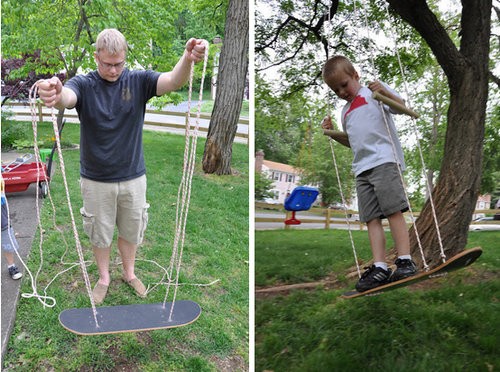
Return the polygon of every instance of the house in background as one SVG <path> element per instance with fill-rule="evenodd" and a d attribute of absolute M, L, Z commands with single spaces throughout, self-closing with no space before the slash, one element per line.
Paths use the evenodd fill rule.
<path fill-rule="evenodd" d="M 273 187 L 271 191 L 273 195 L 272 199 L 266 199 L 266 202 L 277 204 L 284 204 L 286 198 L 292 191 L 296 187 L 300 185 L 300 170 L 293 167 L 287 164 L 280 163 L 267 160 L 264 159 L 264 152 L 260 150 L 255 153 L 255 170 L 265 175 L 269 179 L 273 180 Z"/>
<path fill-rule="evenodd" d="M 491 195 L 487 194 L 485 195 L 479 195 L 477 200 L 476 203 L 475 210 L 486 210 L 490 209 L 491 203 Z M 476 213 L 478 214 L 473 214 L 472 219 L 474 220 L 480 218 L 485 217 L 485 213 Z"/>

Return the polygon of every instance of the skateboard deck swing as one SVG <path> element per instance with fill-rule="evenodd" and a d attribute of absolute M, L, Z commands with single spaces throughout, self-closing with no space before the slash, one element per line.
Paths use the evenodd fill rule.
<path fill-rule="evenodd" d="M 425 280 L 445 276 L 451 271 L 466 267 L 471 264 L 482 254 L 482 250 L 479 246 L 459 253 L 445 262 L 431 270 L 419 273 L 413 276 L 397 281 L 393 282 L 362 292 L 354 290 L 346 292 L 340 296 L 345 299 L 379 294 L 385 291 L 391 290 L 407 286 Z M 382 102 L 402 112 L 415 118 L 418 118 L 418 114 L 411 110 L 375 92 L 372 97 L 377 100 Z M 346 133 L 332 130 L 324 130 L 324 134 L 344 145 L 349 147 L 349 141 Z M 337 173 L 337 177 L 340 185 L 340 179 L 338 175 L 338 171 L 334 152 L 332 147 L 332 154 Z M 434 213 L 433 217 L 436 225 L 436 229 L 440 230 Z M 442 255 L 444 254 L 440 236 L 438 233 Z M 431 196 L 430 201 L 434 211 L 433 201 Z"/>
<path fill-rule="evenodd" d="M 177 300 L 174 304 L 174 310 L 170 320 L 170 314 L 172 302 L 167 302 L 163 308 L 163 303 L 143 304 L 97 307 L 97 316 L 98 324 L 96 325 L 93 313 L 92 308 L 75 308 L 62 311 L 59 316 L 59 321 L 64 328 L 78 335 L 95 335 L 147 331 L 174 328 L 190 324 L 197 320 L 201 313 L 201 307 L 195 302 L 187 300 Z"/>
<path fill-rule="evenodd" d="M 421 281 L 444 276 L 449 272 L 466 267 L 475 262 L 482 253 L 482 249 L 479 247 L 469 249 L 461 252 L 440 265 L 431 270 L 419 273 L 413 276 L 394 282 L 383 285 L 363 292 L 359 292 L 355 290 L 346 292 L 340 296 L 346 299 L 379 294 L 383 292 L 403 287 L 420 282 Z"/>

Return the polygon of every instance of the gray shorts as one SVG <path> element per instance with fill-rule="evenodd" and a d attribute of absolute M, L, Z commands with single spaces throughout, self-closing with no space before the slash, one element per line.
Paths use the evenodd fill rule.
<path fill-rule="evenodd" d="M 1 242 L 2 250 L 5 252 L 9 253 L 13 253 L 17 250 L 19 250 L 19 246 L 17 240 L 16 240 L 14 231 L 12 227 L 8 228 L 5 228 L 7 229 L 1 231 Z"/>
<path fill-rule="evenodd" d="M 129 243 L 136 244 L 142 243 L 148 220 L 148 211 L 149 205 L 146 201 L 146 175 L 138 178 L 122 182 L 100 182 L 82 178 L 80 182 L 83 201 L 83 207 L 80 211 L 83 219 L 83 227 L 93 246 L 99 248 L 106 248 L 111 246 L 116 225 L 118 229 L 118 235 Z"/>
<path fill-rule="evenodd" d="M 399 211 L 404 212 L 408 210 L 408 206 L 397 163 L 386 163 L 364 172 L 356 177 L 356 185 L 360 218 L 360 222 L 368 222 L 376 218 L 385 218 Z"/>

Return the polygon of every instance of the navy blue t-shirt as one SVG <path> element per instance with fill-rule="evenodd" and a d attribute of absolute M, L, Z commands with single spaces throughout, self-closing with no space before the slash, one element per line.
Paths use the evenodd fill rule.
<path fill-rule="evenodd" d="M 96 70 L 86 75 L 78 75 L 68 81 L 65 86 L 75 92 L 77 97 L 76 109 L 80 120 L 80 173 L 82 177 L 103 182 L 116 182 L 130 180 L 141 176 L 146 173 L 143 151 L 142 134 L 146 104 L 149 99 L 156 95 L 157 83 L 160 73 L 152 71 L 133 70 L 124 69 L 118 80 L 114 82 L 109 82 L 101 78 Z"/>

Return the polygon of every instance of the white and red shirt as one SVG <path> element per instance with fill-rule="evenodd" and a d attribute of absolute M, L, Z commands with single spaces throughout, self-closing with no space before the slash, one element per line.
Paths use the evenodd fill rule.
<path fill-rule="evenodd" d="M 372 98 L 372 91 L 366 87 L 362 86 L 359 91 L 355 99 L 345 105 L 342 111 L 341 122 L 344 130 L 348 135 L 350 145 L 354 155 L 352 166 L 353 173 L 357 176 L 365 171 L 386 163 L 399 163 L 403 172 L 405 169 L 404 157 L 402 149 L 391 113 L 396 114 L 400 113 L 385 105 L 382 105 L 384 114 L 382 113 L 381 106 L 378 101 Z M 398 97 L 400 96 L 383 82 L 384 87 Z M 384 115 L 386 116 L 387 125 L 385 124 Z M 391 141 L 391 137 L 394 144 L 394 151 Z"/>

